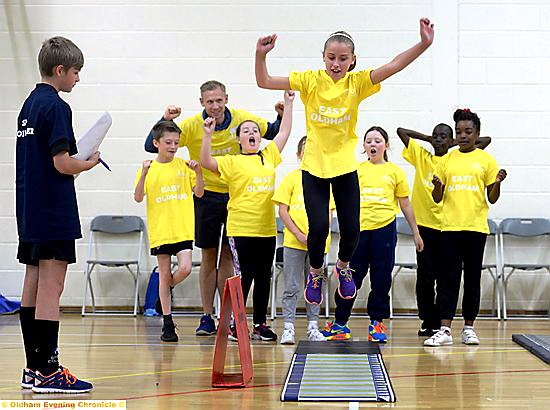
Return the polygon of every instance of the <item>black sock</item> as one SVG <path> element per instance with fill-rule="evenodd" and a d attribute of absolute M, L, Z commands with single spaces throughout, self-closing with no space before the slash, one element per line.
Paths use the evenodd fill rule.
<path fill-rule="evenodd" d="M 38 362 L 37 367 L 41 374 L 46 375 L 50 375 L 59 369 L 58 352 L 59 321 L 41 320 L 36 319 L 37 329 L 37 344 L 38 348 L 37 357 Z"/>
<path fill-rule="evenodd" d="M 173 326 L 174 324 L 171 313 L 170 315 L 163 315 L 163 327 L 169 326 Z"/>
<path fill-rule="evenodd" d="M 36 349 L 36 337 L 37 331 L 35 321 L 35 315 L 36 307 L 22 307 L 20 309 L 20 322 L 24 345 L 26 358 L 26 367 L 32 370 L 37 370 Z"/>

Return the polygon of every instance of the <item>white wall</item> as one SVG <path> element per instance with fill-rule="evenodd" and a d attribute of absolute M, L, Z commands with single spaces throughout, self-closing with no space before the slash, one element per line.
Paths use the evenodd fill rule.
<path fill-rule="evenodd" d="M 290 71 L 322 67 L 321 48 L 328 33 L 343 28 L 355 37 L 359 68 L 378 67 L 418 40 L 418 18 L 426 15 L 434 20 L 436 32 L 434 46 L 413 65 L 383 84 L 383 90 L 363 103 L 357 130 L 359 135 L 372 124 L 379 124 L 392 132 L 392 160 L 404 166 L 412 182 L 412 169 L 400 159 L 401 143 L 393 132 L 398 125 L 429 133 L 437 122 L 451 123 L 451 114 L 458 107 L 468 107 L 480 114 L 483 134 L 494 137 L 489 150 L 509 172 L 499 203 L 491 208 L 490 216 L 499 219 L 510 216 L 550 216 L 550 209 L 545 206 L 550 196 L 550 174 L 546 157 L 550 148 L 547 131 L 550 127 L 550 4 L 543 0 L 506 1 L 442 0 L 353 0 L 333 1 L 295 0 L 268 1 L 188 0 L 184 1 L 106 0 L 32 0 L 24 1 L 6 0 L 0 10 L 0 175 L 0 227 L 0 292 L 17 298 L 21 291 L 22 267 L 15 260 L 17 238 L 14 214 L 14 135 L 17 111 L 38 78 L 36 56 L 42 40 L 55 34 L 69 37 L 83 50 L 86 60 L 80 82 L 71 94 L 62 96 L 73 106 L 75 134 L 82 134 L 102 110 L 108 110 L 115 121 L 101 152 L 114 171 L 110 175 L 101 166 L 79 177 L 76 181 L 83 227 L 87 227 L 92 216 L 102 213 L 130 213 L 144 216 L 144 207 L 133 202 L 131 193 L 134 174 L 141 160 L 151 157 L 142 150 L 143 138 L 168 103 L 182 105 L 184 117 L 200 111 L 198 86 L 213 77 L 227 84 L 231 105 L 274 119 L 273 105 L 282 93 L 262 90 L 254 85 L 253 64 L 255 41 L 259 35 L 277 31 L 280 40 L 268 60 L 271 73 L 285 75 Z M 525 280 L 516 280 L 511 308 L 545 309 L 549 290 L 533 290 L 533 280 L 546 279 L 540 274 Z M 79 263 L 71 266 L 62 303 L 66 305 L 80 304 L 85 241 L 78 242 Z M 278 176 L 297 166 L 294 156 L 296 142 L 304 132 L 303 107 L 297 102 L 295 129 Z M 403 275 L 396 287 L 395 307 L 414 308 L 414 276 Z M 178 304 L 199 306 L 196 275 L 177 290 Z M 104 304 L 129 304 L 130 294 L 121 296 L 119 287 L 106 285 Z M 481 307 L 486 308 L 491 300 L 486 296 Z M 147 271 L 154 263 L 148 259 Z"/>

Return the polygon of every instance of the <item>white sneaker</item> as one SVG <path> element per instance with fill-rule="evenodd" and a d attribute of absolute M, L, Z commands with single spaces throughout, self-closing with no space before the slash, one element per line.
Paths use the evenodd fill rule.
<path fill-rule="evenodd" d="M 446 330 L 440 330 L 435 334 L 429 338 L 424 341 L 424 346 L 430 346 L 435 347 L 445 345 L 449 345 L 453 344 L 453 340 L 450 331 Z"/>
<path fill-rule="evenodd" d="M 295 334 L 294 329 L 286 328 L 283 332 L 280 341 L 281 344 L 288 344 L 292 345 L 295 344 Z"/>
<path fill-rule="evenodd" d="M 480 343 L 479 339 L 473 328 L 464 328 L 461 335 L 462 343 L 463 343 L 467 345 L 479 345 Z"/>
<path fill-rule="evenodd" d="M 311 327 L 307 332 L 308 340 L 311 341 L 317 342 L 326 341 L 325 337 L 324 336 L 319 330 L 317 327 Z"/>

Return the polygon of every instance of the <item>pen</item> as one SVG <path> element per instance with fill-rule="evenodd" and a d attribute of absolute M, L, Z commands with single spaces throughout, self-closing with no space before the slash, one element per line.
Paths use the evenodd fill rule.
<path fill-rule="evenodd" d="M 105 161 L 100 158 L 98 158 L 99 162 L 109 171 L 111 171 L 111 170 Z"/>

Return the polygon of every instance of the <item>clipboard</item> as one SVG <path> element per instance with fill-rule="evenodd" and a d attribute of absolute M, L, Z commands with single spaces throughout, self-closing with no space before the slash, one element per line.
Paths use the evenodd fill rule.
<path fill-rule="evenodd" d="M 82 136 L 77 143 L 78 152 L 72 157 L 81 160 L 88 160 L 99 148 L 108 131 L 112 124 L 112 118 L 108 112 L 104 112 L 97 120 Z"/>

